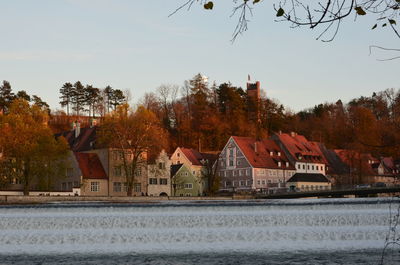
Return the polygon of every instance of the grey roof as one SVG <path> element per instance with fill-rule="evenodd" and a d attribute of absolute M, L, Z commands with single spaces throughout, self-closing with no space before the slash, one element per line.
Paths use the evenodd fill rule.
<path fill-rule="evenodd" d="M 323 174 L 311 173 L 297 173 L 293 175 L 287 182 L 328 182 L 328 183 L 330 182 Z"/>
<path fill-rule="evenodd" d="M 174 177 L 175 175 L 183 165 L 184 164 L 173 164 L 175 165 L 171 165 L 171 169 L 170 171 L 171 177 Z"/>
<path fill-rule="evenodd" d="M 350 170 L 348 165 L 345 164 L 340 158 L 334 150 L 325 148 L 325 145 L 320 143 L 319 146 L 328 163 L 329 168 L 327 172 L 327 174 L 338 174 L 336 175 L 348 174 Z"/>

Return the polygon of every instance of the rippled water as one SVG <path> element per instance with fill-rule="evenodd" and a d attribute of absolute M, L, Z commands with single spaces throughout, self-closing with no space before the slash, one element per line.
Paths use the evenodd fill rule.
<path fill-rule="evenodd" d="M 54 204 L 35 206 L 22 206 L 0 207 L 0 264 L 69 264 L 73 263 L 88 264 L 260 264 L 379 264 L 388 229 L 390 199 L 363 199 L 361 200 L 305 200 L 245 202 L 169 203 L 140 205 L 126 204 Z M 387 264 L 400 264 L 400 257 L 397 251 L 390 250 L 385 257 Z"/>

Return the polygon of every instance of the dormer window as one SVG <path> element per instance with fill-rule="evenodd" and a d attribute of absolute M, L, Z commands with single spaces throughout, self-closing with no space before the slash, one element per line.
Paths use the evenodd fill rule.
<path fill-rule="evenodd" d="M 277 155 L 280 156 L 281 156 L 281 152 L 277 152 Z"/>
<path fill-rule="evenodd" d="M 281 167 L 281 163 L 282 162 L 278 161 L 278 167 Z"/>
<path fill-rule="evenodd" d="M 177 156 L 178 157 L 180 157 L 180 153 L 178 151 Z"/>
<path fill-rule="evenodd" d="M 273 152 L 271 150 L 270 155 L 271 156 L 273 156 Z"/>
<path fill-rule="evenodd" d="M 286 167 L 289 167 L 289 162 L 286 162 Z"/>

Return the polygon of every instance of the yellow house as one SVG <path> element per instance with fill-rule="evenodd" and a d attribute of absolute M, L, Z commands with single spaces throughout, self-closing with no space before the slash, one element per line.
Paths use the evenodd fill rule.
<path fill-rule="evenodd" d="M 287 185 L 286 185 L 289 189 L 291 191 L 308 191 L 327 190 L 331 189 L 331 183 L 323 174 L 311 173 L 296 173 L 287 181 Z"/>

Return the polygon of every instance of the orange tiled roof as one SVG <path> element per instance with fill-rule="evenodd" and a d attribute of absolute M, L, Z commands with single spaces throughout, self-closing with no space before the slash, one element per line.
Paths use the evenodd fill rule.
<path fill-rule="evenodd" d="M 248 137 L 244 137 L 232 136 L 232 137 L 243 153 L 251 165 L 256 168 L 286 169 L 295 170 L 294 166 L 288 160 L 284 153 L 273 140 L 268 139 L 264 139 L 260 141 L 256 141 L 255 139 Z M 281 167 L 278 166 L 278 162 L 281 162 Z M 286 162 L 290 163 L 287 168 Z M 273 152 L 272 156 L 269 154 Z M 279 151 L 280 157 L 278 154 Z"/>
<path fill-rule="evenodd" d="M 108 178 L 100 161 L 97 154 L 93 153 L 81 153 L 75 152 L 75 156 L 77 160 L 84 179 L 108 179 Z"/>

